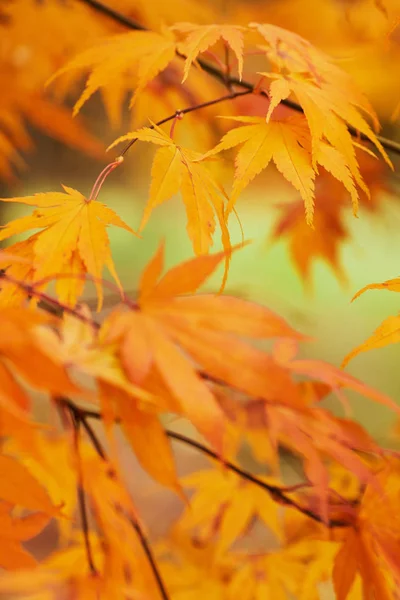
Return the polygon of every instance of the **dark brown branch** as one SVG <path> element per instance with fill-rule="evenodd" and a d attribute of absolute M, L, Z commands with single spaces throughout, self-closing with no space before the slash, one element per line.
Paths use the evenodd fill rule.
<path fill-rule="evenodd" d="M 202 453 L 216 460 L 222 464 L 227 468 L 238 475 L 242 478 L 256 485 L 269 493 L 270 496 L 280 504 L 293 508 L 317 522 L 324 523 L 323 519 L 315 512 L 301 505 L 287 495 L 287 490 L 274 485 L 268 484 L 247 471 L 230 462 L 223 459 L 214 452 L 202 444 L 184 435 L 166 429 L 166 433 L 168 437 L 186 444 L 198 450 Z M 348 527 L 350 523 L 343 520 L 331 520 L 329 523 L 329 528 Z M 292 492 L 297 489 L 292 487 Z"/>
<path fill-rule="evenodd" d="M 79 447 L 79 440 L 80 426 L 81 422 L 74 411 L 70 410 L 71 418 L 72 416 L 73 427 L 74 445 L 77 458 L 77 466 L 78 478 L 77 487 L 79 510 L 80 510 L 85 547 L 87 559 L 90 571 L 94 576 L 98 574 L 94 561 L 89 536 L 89 526 L 86 502 L 86 498 L 84 489 L 82 468 Z"/>
<path fill-rule="evenodd" d="M 28 299 L 35 298 L 40 301 L 40 307 L 48 313 L 60 316 L 64 313 L 72 315 L 78 318 L 82 321 L 97 328 L 99 325 L 79 312 L 79 311 L 63 303 L 44 292 L 39 291 L 35 288 L 35 284 L 28 284 L 11 276 L 5 271 L 0 271 L 0 281 L 3 280 L 25 291 Z"/>
<path fill-rule="evenodd" d="M 68 408 L 72 416 L 74 424 L 74 432 L 78 432 L 80 424 L 85 429 L 91 441 L 94 448 L 102 460 L 108 461 L 107 454 L 94 430 L 87 421 L 88 417 L 93 416 L 91 412 L 80 408 L 67 398 L 59 398 L 59 403 Z M 162 600 L 170 600 L 167 590 L 162 578 L 148 540 L 139 523 L 130 517 L 129 522 L 136 532 L 140 541 L 143 550 L 148 560 Z M 87 519 L 84 520 L 82 511 L 82 521 L 84 532 L 87 525 Z M 91 558 L 91 568 L 94 574 L 96 571 Z M 88 538 L 85 533 L 85 541 L 89 542 Z M 88 553 L 88 558 L 92 555 Z"/>
<path fill-rule="evenodd" d="M 254 475 L 231 462 L 223 459 L 213 451 L 201 443 L 190 438 L 182 434 L 166 429 L 167 436 L 174 440 L 184 443 L 194 448 L 209 457 L 221 463 L 228 469 L 235 473 L 244 479 L 256 485 L 265 491 L 280 504 L 293 508 L 317 522 L 324 523 L 323 519 L 315 512 L 301 505 L 295 500 L 286 494 L 295 491 L 300 486 L 294 486 L 286 489 L 266 483 Z M 81 417 L 84 421 L 89 418 L 100 420 L 102 415 L 96 411 L 81 409 L 77 409 L 81 412 Z M 344 520 L 332 520 L 329 524 L 330 528 L 348 527 L 350 523 Z"/>
<path fill-rule="evenodd" d="M 153 572 L 154 577 L 156 580 L 160 594 L 163 600 L 169 600 L 169 598 L 165 585 L 163 581 L 159 570 L 157 566 L 156 561 L 148 541 L 140 525 L 137 521 L 130 519 L 131 524 L 137 533 L 143 549 L 150 564 Z"/>
<path fill-rule="evenodd" d="M 250 93 L 254 91 L 256 86 L 248 81 L 238 79 L 237 77 L 229 76 L 217 67 L 200 58 L 196 60 L 200 67 L 205 71 L 219 81 L 225 86 L 237 86 L 248 91 Z M 110 8 L 98 0 L 82 0 L 80 1 L 90 6 L 99 12 L 106 15 L 127 28 L 135 30 L 145 30 L 147 29 L 116 10 Z M 395 141 L 378 135 L 377 138 L 385 149 L 400 155 L 400 143 Z M 348 130 L 352 136 L 367 142 L 372 143 L 369 138 L 352 127 L 348 125 Z M 286 99 L 280 103 L 298 112 L 304 112 L 301 106 L 293 101 Z M 178 57 L 185 59 L 185 56 L 177 52 Z M 262 92 L 263 95 L 268 96 L 267 92 Z"/>
<path fill-rule="evenodd" d="M 131 29 L 138 30 L 145 30 L 145 28 L 141 25 L 130 18 L 97 0 L 84 0 L 84 3 L 93 8 L 100 13 L 112 19 L 116 22 L 122 25 Z"/>

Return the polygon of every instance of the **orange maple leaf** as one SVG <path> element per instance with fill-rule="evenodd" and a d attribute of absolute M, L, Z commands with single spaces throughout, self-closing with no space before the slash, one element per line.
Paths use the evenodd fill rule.
<path fill-rule="evenodd" d="M 12 516 L 11 512 L 13 507 L 12 503 L 0 500 L 0 523 L 1 527 L 0 564 L 3 569 L 12 570 L 33 567 L 37 565 L 35 557 L 23 547 L 21 543 L 36 537 L 50 521 L 52 515 L 41 512 L 37 512 L 21 517 Z M 25 479 L 18 482 L 25 485 L 24 492 L 29 495 L 29 484 L 27 488 L 26 483 L 30 483 L 30 479 Z"/>
<path fill-rule="evenodd" d="M 140 311 L 122 312 L 118 308 L 105 322 L 109 340 L 119 343 L 121 361 L 131 382 L 159 395 L 160 390 L 164 390 L 165 402 L 164 409 L 185 414 L 208 440 L 221 450 L 224 433 L 223 414 L 205 381 L 200 378 L 193 365 L 182 353 L 181 348 L 198 364 L 205 368 L 212 376 L 237 385 L 240 389 L 265 391 L 267 366 L 264 361 L 265 354 L 241 340 L 238 336 L 246 336 L 258 339 L 273 337 L 302 337 L 279 317 L 267 309 L 249 302 L 230 297 L 206 295 L 190 297 L 202 285 L 225 256 L 224 252 L 198 257 L 181 264 L 170 270 L 160 280 L 164 259 L 164 249 L 162 245 L 148 265 L 141 278 L 138 302 Z"/>
<path fill-rule="evenodd" d="M 345 600 L 353 586 L 357 573 L 361 576 L 363 590 L 367 597 L 375 597 L 384 600 L 389 600 L 393 598 L 393 591 L 398 588 L 400 577 L 400 571 L 397 558 L 400 527 L 397 506 L 397 500 L 400 488 L 398 460 L 389 460 L 377 477 L 380 483 L 379 488 L 368 485 L 363 495 L 360 507 L 354 520 L 335 559 L 332 576 L 335 590 L 338 600 Z"/>

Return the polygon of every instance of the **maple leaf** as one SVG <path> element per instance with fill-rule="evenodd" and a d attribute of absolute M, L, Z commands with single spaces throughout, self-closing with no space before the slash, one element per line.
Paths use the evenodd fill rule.
<path fill-rule="evenodd" d="M 368 190 L 356 164 L 353 170 L 348 158 L 341 151 L 325 142 L 321 142 L 316 150 L 311 152 L 311 140 L 305 117 L 301 115 L 295 115 L 283 120 L 266 120 L 260 117 L 226 117 L 232 120 L 239 121 L 246 124 L 228 132 L 216 147 L 205 155 L 209 156 L 238 145 L 242 145 L 235 159 L 235 175 L 232 193 L 227 208 L 228 214 L 241 192 L 272 160 L 285 178 L 299 193 L 305 204 L 306 218 L 307 224 L 312 224 L 313 220 L 315 187 L 315 177 L 318 172 L 318 165 L 320 165 L 337 180 L 341 182 L 351 197 L 355 213 L 358 205 L 358 195 L 356 184 L 368 194 Z"/>
<path fill-rule="evenodd" d="M 367 486 L 353 524 L 350 528 L 339 551 L 336 556 L 333 569 L 333 583 L 338 600 L 345 600 L 354 584 L 357 572 L 361 575 L 363 591 L 367 596 L 380 598 L 387 600 L 393 599 L 393 591 L 397 589 L 400 578 L 398 563 L 396 559 L 400 529 L 400 524 L 396 507 L 400 484 L 398 464 L 398 460 L 389 460 L 377 476 L 381 484 L 379 488 Z"/>
<path fill-rule="evenodd" d="M 276 241 L 285 236 L 289 238 L 289 249 L 290 257 L 305 284 L 310 286 L 311 268 L 314 261 L 318 258 L 325 260 L 332 268 L 340 281 L 345 282 L 346 278 L 340 261 L 339 246 L 348 236 L 348 232 L 341 217 L 342 207 L 337 200 L 337 196 L 332 195 L 332 202 L 325 202 L 314 215 L 314 228 L 310 228 L 304 220 L 304 207 L 301 201 L 291 203 L 280 206 L 280 217 L 271 235 L 272 240 Z M 318 200 L 322 199 L 319 193 Z"/>
<path fill-rule="evenodd" d="M 138 311 L 124 312 L 117 308 L 105 322 L 109 342 L 118 343 L 121 362 L 131 382 L 142 387 L 156 395 L 165 397 L 164 410 L 185 414 L 206 438 L 221 450 L 224 433 L 223 414 L 205 381 L 199 377 L 192 362 L 182 354 L 181 349 L 196 363 L 205 368 L 212 376 L 237 386 L 241 389 L 266 393 L 268 360 L 264 360 L 265 354 L 241 340 L 238 336 L 247 336 L 259 339 L 279 336 L 301 338 L 284 320 L 267 309 L 249 302 L 230 297 L 206 295 L 190 296 L 205 282 L 225 256 L 224 252 L 197 257 L 176 266 L 161 277 L 164 261 L 164 249 L 162 244 L 143 272 L 139 288 Z M 227 351 L 231 359 L 226 361 Z"/>
<path fill-rule="evenodd" d="M 134 31 L 109 37 L 96 46 L 87 50 L 80 54 L 55 73 L 48 83 L 61 75 L 75 70 L 82 71 L 92 70 L 87 80 L 85 89 L 74 106 L 74 114 L 77 114 L 82 107 L 87 101 L 98 89 L 113 85 L 114 80 L 122 77 L 128 77 L 133 71 L 137 80 L 135 92 L 131 100 L 131 107 L 139 94 L 158 74 L 164 70 L 175 57 L 176 45 L 172 35 L 165 31 L 161 34 L 148 31 Z"/>
<path fill-rule="evenodd" d="M 0 310 L 0 316 L 2 335 L 0 339 L 0 353 L 2 360 L 6 359 L 3 372 L 3 384 L 6 376 L 10 377 L 10 364 L 23 379 L 33 387 L 42 390 L 55 394 L 68 394 L 75 395 L 81 392 L 80 388 L 75 385 L 68 376 L 64 367 L 59 365 L 51 356 L 41 348 L 36 337 L 37 327 L 51 322 L 51 318 L 47 315 L 27 309 L 8 307 Z M 9 401 L 22 402 L 22 408 L 25 404 L 24 397 L 19 398 L 15 389 L 15 394 L 9 397 Z M 4 389 L 11 391 L 11 380 Z"/>
<path fill-rule="evenodd" d="M 274 121 L 267 124 L 263 118 L 242 116 L 244 117 L 227 117 L 246 124 L 230 131 L 224 136 L 220 142 L 209 154 L 214 154 L 238 145 L 242 145 L 235 159 L 235 176 L 232 193 L 227 208 L 227 213 L 231 210 L 239 195 L 256 176 L 267 167 L 271 159 L 282 174 L 295 188 L 299 192 L 305 203 L 309 221 L 312 217 L 315 173 L 312 166 L 309 152 L 299 144 L 306 133 L 305 129 L 297 131 L 292 125 L 300 123 L 298 117 L 288 119 L 284 121 Z"/>
<path fill-rule="evenodd" d="M 347 354 L 342 363 L 342 367 L 345 367 L 354 357 L 363 352 L 383 347 L 400 341 L 400 315 L 387 317 L 370 337 L 364 342 Z M 396 292 L 400 292 L 400 278 L 396 278 L 380 283 L 369 284 L 356 293 L 352 300 L 353 301 L 366 291 L 373 289 L 383 289 Z"/>
<path fill-rule="evenodd" d="M 0 228 L 0 242 L 12 236 L 36 228 L 43 229 L 23 242 L 10 247 L 10 251 L 25 258 L 30 255 L 32 266 L 31 282 L 47 279 L 60 273 L 74 273 L 83 276 L 87 273 L 94 277 L 98 296 L 98 311 L 101 307 L 103 299 L 102 287 L 99 282 L 105 264 L 108 268 L 119 288 L 122 289 L 110 252 L 106 226 L 112 225 L 122 228 L 133 234 L 136 233 L 119 218 L 113 210 L 98 201 L 87 199 L 76 190 L 63 186 L 65 192 L 52 192 L 23 197 L 0 199 L 4 202 L 16 202 L 39 207 L 31 215 L 19 218 Z M 70 280 L 64 278 L 56 281 L 56 291 L 61 301 L 74 305 L 83 288 L 84 281 Z M 13 274 L 12 262 L 8 272 Z"/>
<path fill-rule="evenodd" d="M 204 52 L 212 46 L 214 46 L 218 40 L 222 39 L 226 45 L 232 49 L 237 59 L 238 63 L 239 78 L 242 79 L 243 65 L 243 32 L 245 28 L 240 26 L 234 25 L 215 24 L 207 25 L 197 25 L 190 23 L 176 23 L 171 29 L 187 35 L 186 39 L 178 45 L 179 52 L 186 57 L 182 83 L 186 81 L 192 64 L 195 61 L 199 54 Z"/>
<path fill-rule="evenodd" d="M 321 168 L 316 179 L 315 192 L 315 202 L 318 209 L 314 217 L 314 229 L 308 227 L 304 220 L 301 201 L 278 205 L 280 213 L 271 235 L 271 241 L 277 241 L 283 237 L 288 237 L 290 257 L 306 286 L 311 287 L 311 268 L 315 260 L 320 258 L 330 265 L 340 282 L 345 284 L 347 280 L 343 265 L 341 263 L 340 246 L 349 236 L 348 228 L 345 219 L 348 213 L 344 211 L 348 198 L 348 193 L 357 202 L 350 181 L 346 181 L 346 188 L 341 181 L 346 176 L 346 168 L 339 153 L 332 148 L 326 146 L 325 150 L 337 156 L 331 163 L 338 167 L 342 162 L 340 170 L 335 179 L 328 170 Z M 362 208 L 371 211 L 377 210 L 382 198 L 381 192 L 387 187 L 384 182 L 383 164 L 365 153 L 361 153 L 357 156 L 361 174 L 370 192 L 370 196 L 361 193 Z"/>
<path fill-rule="evenodd" d="M 36 561 L 32 554 L 22 547 L 21 542 L 27 541 L 37 536 L 50 521 L 51 515 L 41 512 L 37 512 L 21 517 L 16 517 L 11 514 L 13 506 L 12 503 L 0 500 L 1 543 L 0 550 L 0 564 L 3 569 L 16 569 L 27 568 L 36 566 Z M 29 479 L 24 481 L 25 486 L 29 482 Z M 29 487 L 25 489 L 25 494 Z"/>
<path fill-rule="evenodd" d="M 165 133 L 157 126 L 153 124 L 152 128 L 145 127 L 118 138 L 110 147 L 125 141 L 136 139 L 152 143 L 161 147 L 155 154 L 152 169 L 152 180 L 150 188 L 150 196 L 142 220 L 139 231 L 143 229 L 153 209 L 157 206 L 168 200 L 180 190 L 185 206 L 187 217 L 187 231 L 197 255 L 207 253 L 213 241 L 212 237 L 215 230 L 215 221 L 214 212 L 217 217 L 221 230 L 221 238 L 223 246 L 226 251 L 231 249 L 229 232 L 226 223 L 224 196 L 219 186 L 213 179 L 210 173 L 202 163 L 204 155 L 178 145 Z M 230 258 L 227 254 L 227 266 Z"/>
<path fill-rule="evenodd" d="M 362 115 L 360 109 L 371 118 L 375 129 L 380 128 L 375 112 L 365 96 L 357 88 L 348 74 L 333 63 L 333 60 L 300 36 L 270 24 L 251 23 L 250 27 L 254 28 L 269 45 L 265 49 L 268 59 L 274 63 L 281 73 L 258 73 L 264 77 L 274 78 L 269 91 L 271 103 L 267 116 L 268 121 L 273 109 L 293 92 L 304 111 L 311 131 L 314 153 L 323 137 L 342 152 L 353 176 L 358 178 L 358 168 L 355 158 L 352 140 L 346 124 L 365 135 L 378 149 L 391 168 L 391 162 L 376 136 Z"/>
<path fill-rule="evenodd" d="M 104 157 L 104 145 L 87 131 L 82 120 L 74 121 L 68 107 L 62 105 L 59 101 L 63 93 L 59 93 L 57 99 L 46 96 L 43 89 L 45 81 L 64 60 L 66 55 L 79 50 L 106 30 L 102 21 L 93 18 L 83 6 L 76 5 L 73 10 L 62 3 L 51 4 L 46 2 L 36 6 L 28 0 L 21 0 L 18 4 L 10 3 L 7 7 L 7 24 L 2 24 L 1 31 L 2 50 L 0 61 L 0 70 L 3 89 L 0 100 L 0 176 L 9 179 L 15 178 L 14 171 L 25 167 L 25 163 L 19 155 L 20 151 L 26 152 L 33 148 L 34 141 L 27 129 L 32 126 L 47 135 L 98 159 Z M 51 32 L 58 44 L 50 44 L 40 32 L 41 27 Z"/>
<path fill-rule="evenodd" d="M 183 486 L 196 489 L 195 495 L 191 497 L 188 507 L 180 520 L 180 526 L 184 528 L 200 528 L 197 534 L 199 541 L 208 542 L 210 537 L 218 536 L 216 547 L 217 553 L 225 553 L 234 542 L 248 531 L 253 521 L 257 517 L 281 540 L 282 534 L 278 514 L 278 505 L 265 491 L 251 483 L 244 482 L 234 472 L 211 469 L 196 472 L 181 479 Z M 277 481 L 270 478 L 261 477 L 261 480 L 272 485 L 276 485 Z"/>
<path fill-rule="evenodd" d="M 1 481 L 0 490 L 0 498 L 4 501 L 13 504 L 17 504 L 27 509 L 42 512 L 50 516 L 59 515 L 59 509 L 53 505 L 47 492 L 43 486 L 31 475 L 27 468 L 15 459 L 9 456 L 0 455 L 0 477 Z"/>

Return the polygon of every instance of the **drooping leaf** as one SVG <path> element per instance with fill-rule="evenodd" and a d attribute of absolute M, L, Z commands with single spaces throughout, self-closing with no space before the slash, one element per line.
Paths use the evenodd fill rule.
<path fill-rule="evenodd" d="M 400 342 L 400 315 L 395 316 L 390 316 L 385 319 L 369 338 L 349 352 L 343 360 L 342 367 L 344 367 L 355 357 L 361 353 L 371 350 L 382 348 L 388 345 Z"/>
<path fill-rule="evenodd" d="M 9 503 L 19 505 L 30 510 L 39 511 L 51 516 L 59 514 L 59 508 L 55 507 L 45 489 L 30 473 L 20 462 L 9 456 L 0 455 L 0 499 Z"/>
<path fill-rule="evenodd" d="M 241 80 L 243 69 L 243 32 L 244 28 L 236 25 L 223 25 L 218 24 L 204 25 L 197 25 L 190 23 L 176 23 L 172 29 L 186 35 L 185 40 L 179 44 L 179 50 L 186 58 L 182 84 L 187 78 L 192 64 L 198 56 L 216 43 L 221 38 L 232 50 L 235 54 L 238 64 L 239 76 Z"/>
<path fill-rule="evenodd" d="M 314 182 L 315 174 L 312 166 L 309 152 L 302 147 L 299 142 L 306 133 L 302 128 L 296 129 L 293 125 L 299 123 L 298 117 L 288 119 L 284 121 L 271 121 L 267 123 L 261 117 L 233 117 L 231 118 L 246 124 L 228 132 L 210 153 L 214 154 L 238 145 L 242 145 L 235 159 L 235 178 L 231 197 L 227 208 L 228 212 L 232 209 L 239 195 L 255 177 L 273 161 L 280 172 L 295 188 L 299 192 L 305 203 L 307 218 L 311 222 L 314 203 Z"/>
<path fill-rule="evenodd" d="M 215 181 L 203 162 L 204 155 L 178 145 L 165 133 L 158 127 L 153 124 L 153 128 L 146 127 L 123 136 L 115 141 L 111 147 L 116 144 L 134 139 L 153 143 L 162 147 L 155 154 L 152 170 L 152 180 L 150 188 L 150 196 L 140 226 L 140 232 L 147 222 L 151 213 L 155 207 L 169 199 L 180 191 L 184 202 L 187 216 L 187 231 L 197 255 L 208 253 L 213 243 L 213 236 L 215 229 L 215 215 L 221 229 L 221 239 L 224 249 L 227 253 L 231 248 L 229 231 L 227 227 L 225 209 L 225 198 L 219 186 Z M 229 254 L 226 254 L 226 266 L 224 278 L 225 283 L 229 262 Z"/>
<path fill-rule="evenodd" d="M 74 70 L 83 71 L 92 70 L 87 80 L 85 89 L 73 108 L 76 115 L 90 97 L 99 89 L 113 84 L 114 80 L 133 71 L 136 77 L 136 89 L 131 101 L 132 105 L 137 95 L 144 89 L 149 82 L 167 67 L 174 57 L 176 46 L 173 36 L 166 31 L 161 34 L 148 31 L 135 31 L 106 38 L 98 45 L 91 48 L 78 55 L 58 71 L 50 80 L 51 81 L 63 74 Z"/>

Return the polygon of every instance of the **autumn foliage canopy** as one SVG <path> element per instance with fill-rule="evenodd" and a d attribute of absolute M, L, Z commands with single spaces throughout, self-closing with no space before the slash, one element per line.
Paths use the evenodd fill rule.
<path fill-rule="evenodd" d="M 297 270 L 306 284 L 315 258 L 325 259 L 340 279 L 346 275 L 338 253 L 347 233 L 348 205 L 357 214 L 380 211 L 378 191 L 384 189 L 400 148 L 396 143 L 379 135 L 380 126 L 373 103 L 341 62 L 280 21 L 279 2 L 199 2 L 195 0 L 103 0 L 0 0 L 0 180 L 12 187 L 33 144 L 32 127 L 103 163 L 89 193 L 64 185 L 55 191 L 1 198 L 1 206 L 23 205 L 18 217 L 2 223 L 0 261 L 0 598 L 36 600 L 198 600 L 319 600 L 393 600 L 400 597 L 400 456 L 382 446 L 352 417 L 348 391 L 399 414 L 397 401 L 348 374 L 345 367 L 357 354 L 400 341 L 400 316 L 389 316 L 364 343 L 350 350 L 340 367 L 302 354 L 310 339 L 306 327 L 299 332 L 284 317 L 247 297 L 226 293 L 232 265 L 250 241 L 243 227 L 241 242 L 232 242 L 232 225 L 240 224 L 241 196 L 262 180 L 265 202 L 270 203 L 268 181 L 281 180 L 292 195 L 292 201 L 279 205 L 271 240 L 285 239 Z M 134 238 L 138 255 L 150 219 L 157 219 L 158 207 L 178 195 L 184 206 L 193 257 L 166 270 L 163 239 L 142 272 L 136 294 L 127 293 L 113 258 L 108 231 L 119 228 Z M 125 222 L 101 197 L 102 191 L 145 147 L 153 163 L 143 167 L 149 191 L 140 225 Z M 379 27 L 369 33 L 382 53 L 391 52 L 400 19 L 400 8 L 392 1 L 308 1 L 312 11 L 329 4 L 349 30 L 365 6 Z M 135 501 L 135 485 L 128 466 L 134 459 L 156 484 L 168 490 L 180 507 L 163 537 L 155 536 Z M 110 135 L 108 152 L 86 124 L 96 101 Z M 175 462 L 182 446 L 204 457 L 204 467 L 182 476 Z M 400 292 L 399 277 L 362 289 L 385 289 Z M 281 465 L 286 455 L 296 462 L 295 477 L 287 479 Z M 54 542 L 48 553 L 38 552 L 38 542 L 51 530 Z M 335 415 L 323 402 L 336 397 L 344 416 Z M 218 272 L 220 285 L 206 293 L 201 288 Z M 129 446 L 130 458 L 121 460 L 121 433 Z M 308 2 L 281 1 L 289 12 Z M 111 310 L 104 312 L 104 296 L 115 298 Z M 87 290 L 95 290 L 96 300 L 91 308 Z M 256 524 L 259 538 L 255 545 L 251 534 Z M 112 142 L 115 130 L 126 132 Z M 390 117 L 398 118 L 394 101 Z"/>

